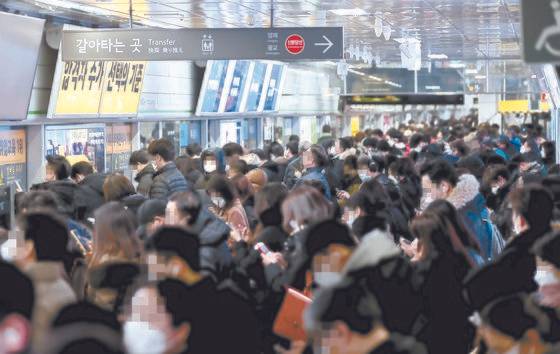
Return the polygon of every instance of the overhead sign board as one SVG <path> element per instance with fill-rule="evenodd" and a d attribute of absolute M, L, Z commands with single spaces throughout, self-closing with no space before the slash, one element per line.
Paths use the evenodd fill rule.
<path fill-rule="evenodd" d="M 522 0 L 523 47 L 524 59 L 526 63 L 549 63 L 560 62 L 560 1 L 556 0 Z"/>
<path fill-rule="evenodd" d="M 196 29 L 104 29 L 83 31 L 73 30 L 64 31 L 62 37 L 62 61 L 81 60 L 123 60 L 146 61 L 193 60 L 252 59 L 287 61 L 292 60 L 331 60 L 344 59 L 343 27 L 284 28 Z"/>

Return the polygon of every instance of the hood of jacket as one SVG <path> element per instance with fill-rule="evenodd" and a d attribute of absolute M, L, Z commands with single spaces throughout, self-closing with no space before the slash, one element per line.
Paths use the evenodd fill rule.
<path fill-rule="evenodd" d="M 161 168 L 156 171 L 155 170 L 154 177 L 165 173 L 165 172 L 173 170 L 177 170 L 177 168 L 174 162 L 169 162 Z"/>
<path fill-rule="evenodd" d="M 125 197 L 121 199 L 121 201 L 125 206 L 130 207 L 138 207 L 143 203 L 146 201 L 146 197 L 140 194 L 134 194 L 126 196 Z"/>
<path fill-rule="evenodd" d="M 475 199 L 479 194 L 480 185 L 478 181 L 474 175 L 469 174 L 465 174 L 460 176 L 457 184 L 451 194 L 447 199 L 458 210 L 464 207 L 469 203 Z"/>
<path fill-rule="evenodd" d="M 393 240 L 393 236 L 388 232 L 377 229 L 375 229 L 363 237 L 357 249 L 355 250 L 343 269 L 343 274 L 347 274 L 356 271 L 360 269 L 377 265 L 382 260 L 386 258 L 396 256 L 400 254 L 400 249 L 395 244 Z"/>
<path fill-rule="evenodd" d="M 94 173 L 85 177 L 79 184 L 81 186 L 85 186 L 89 187 L 100 194 L 101 195 L 103 195 L 103 185 L 105 180 L 107 176 L 107 174 L 101 173 Z"/>
<path fill-rule="evenodd" d="M 201 242 L 201 246 L 217 246 L 222 242 L 226 241 L 229 236 L 231 230 L 223 221 L 215 216 L 209 211 L 203 207 L 200 211 L 198 218 L 193 227 L 198 234 Z"/>

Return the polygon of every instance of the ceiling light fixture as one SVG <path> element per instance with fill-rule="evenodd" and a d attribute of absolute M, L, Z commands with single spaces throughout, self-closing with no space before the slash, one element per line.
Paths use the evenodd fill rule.
<path fill-rule="evenodd" d="M 428 57 L 429 59 L 434 60 L 444 60 L 448 59 L 448 56 L 445 54 L 429 54 Z"/>
<path fill-rule="evenodd" d="M 479 80 L 483 80 L 487 78 L 486 75 L 477 75 L 476 74 L 475 79 Z"/>
<path fill-rule="evenodd" d="M 391 37 L 392 31 L 392 29 L 390 25 L 387 25 L 383 26 L 383 35 L 385 39 L 385 40 L 389 41 Z"/>
<path fill-rule="evenodd" d="M 465 74 L 470 75 L 474 75 L 478 74 L 478 70 L 476 69 L 466 69 L 465 72 Z"/>
<path fill-rule="evenodd" d="M 351 9 L 334 9 L 330 10 L 330 12 L 336 15 L 343 16 L 354 16 L 354 17 L 367 15 L 367 13 L 365 10 L 358 8 L 355 8 Z"/>
<path fill-rule="evenodd" d="M 376 12 L 375 14 L 374 29 L 375 33 L 378 38 L 383 34 L 383 21 L 382 16 L 383 16 L 381 12 Z"/>

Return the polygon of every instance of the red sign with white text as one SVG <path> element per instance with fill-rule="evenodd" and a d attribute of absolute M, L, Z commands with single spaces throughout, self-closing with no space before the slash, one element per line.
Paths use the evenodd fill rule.
<path fill-rule="evenodd" d="M 291 54 L 295 55 L 299 54 L 304 51 L 305 45 L 305 41 L 303 37 L 301 35 L 297 34 L 293 34 L 287 37 L 285 45 L 287 51 Z"/>

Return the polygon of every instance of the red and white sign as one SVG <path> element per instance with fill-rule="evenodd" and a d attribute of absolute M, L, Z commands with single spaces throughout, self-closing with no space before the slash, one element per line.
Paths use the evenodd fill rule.
<path fill-rule="evenodd" d="M 286 50 L 291 54 L 295 55 L 299 54 L 304 51 L 305 45 L 305 41 L 303 37 L 301 35 L 297 34 L 293 34 L 289 36 L 288 36 L 285 43 Z"/>

